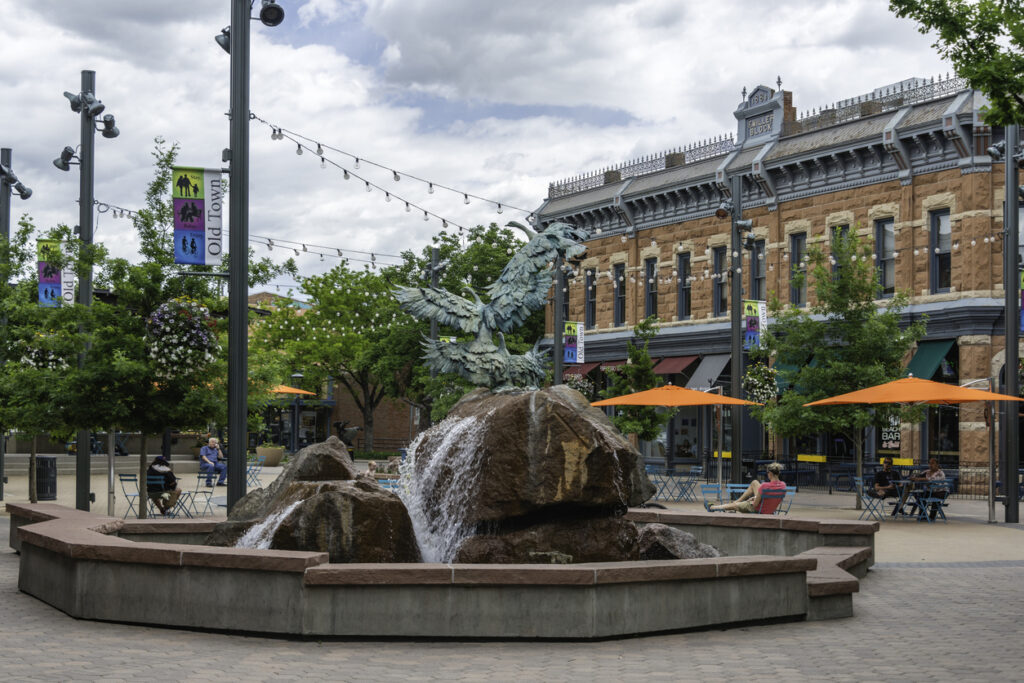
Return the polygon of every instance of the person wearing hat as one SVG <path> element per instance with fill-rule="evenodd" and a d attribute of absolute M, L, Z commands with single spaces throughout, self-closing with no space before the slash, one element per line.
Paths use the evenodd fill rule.
<path fill-rule="evenodd" d="M 177 485 L 178 478 L 174 475 L 170 464 L 162 455 L 158 455 L 147 470 L 147 495 L 163 516 L 167 516 L 174 507 L 181 493 Z"/>
<path fill-rule="evenodd" d="M 707 501 L 703 502 L 707 511 L 736 511 L 748 513 L 772 514 L 781 502 L 781 498 L 775 498 L 766 501 L 764 506 L 760 508 L 763 493 L 771 491 L 779 491 L 786 493 L 786 484 L 780 479 L 781 469 L 781 464 L 773 462 L 767 466 L 767 470 L 769 481 L 762 483 L 755 478 L 750 484 L 744 493 L 735 501 L 726 504 L 712 505 Z"/>

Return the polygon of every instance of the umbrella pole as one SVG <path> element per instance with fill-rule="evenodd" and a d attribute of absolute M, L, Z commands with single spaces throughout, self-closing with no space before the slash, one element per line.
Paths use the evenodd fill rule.
<path fill-rule="evenodd" d="M 723 405 L 717 405 L 716 410 L 718 414 L 718 461 L 717 466 L 718 500 L 719 504 L 723 502 L 722 490 L 723 484 L 723 474 L 722 472 L 724 459 L 723 446 L 724 441 L 723 424 L 724 415 L 723 414 Z"/>

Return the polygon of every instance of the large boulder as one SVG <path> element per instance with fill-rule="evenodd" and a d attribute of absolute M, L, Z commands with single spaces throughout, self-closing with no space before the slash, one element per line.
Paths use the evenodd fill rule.
<path fill-rule="evenodd" d="M 659 523 L 651 523 L 643 526 L 639 533 L 639 559 L 644 560 L 692 559 L 718 557 L 724 554 L 713 546 L 699 542 L 693 534 Z"/>
<path fill-rule="evenodd" d="M 448 489 L 460 488 L 462 514 L 467 524 L 506 520 L 534 513 L 549 507 L 611 509 L 638 505 L 653 496 L 655 490 L 643 470 L 641 456 L 617 430 L 602 411 L 592 407 L 581 394 L 563 385 L 535 391 L 495 393 L 482 389 L 471 392 L 453 407 L 445 421 L 425 432 L 414 449 L 415 478 L 424 498 L 440 500 Z"/>
<path fill-rule="evenodd" d="M 393 493 L 384 489 L 372 478 L 358 475 L 342 441 L 332 436 L 325 442 L 309 446 L 298 453 L 268 488 L 253 491 L 236 503 L 226 522 L 219 524 L 207 539 L 207 544 L 214 545 L 328 552 L 331 562 L 415 562 L 421 560 L 409 514 L 400 499 Z"/>
<path fill-rule="evenodd" d="M 637 542 L 638 532 L 635 524 L 620 517 L 572 519 L 546 522 L 500 534 L 479 534 L 468 537 L 458 548 L 453 561 L 459 563 L 573 563 L 635 560 L 639 559 Z"/>

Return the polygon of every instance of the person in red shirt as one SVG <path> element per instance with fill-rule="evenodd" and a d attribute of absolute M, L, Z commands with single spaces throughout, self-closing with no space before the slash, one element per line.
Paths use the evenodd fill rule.
<path fill-rule="evenodd" d="M 786 485 L 779 477 L 782 466 L 778 463 L 770 463 L 767 467 L 769 481 L 762 483 L 755 478 L 750 484 L 744 493 L 736 501 L 719 505 L 712 505 L 707 501 L 703 502 L 707 511 L 736 511 L 748 513 L 772 514 L 781 502 L 781 497 L 765 501 L 765 506 L 761 507 L 762 493 L 770 491 L 786 491 Z"/>

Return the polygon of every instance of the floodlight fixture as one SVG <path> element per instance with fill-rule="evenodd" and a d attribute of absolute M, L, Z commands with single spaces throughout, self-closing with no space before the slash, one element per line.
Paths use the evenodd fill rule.
<path fill-rule="evenodd" d="M 32 190 L 24 185 L 22 182 L 19 181 L 14 184 L 14 189 L 18 194 L 22 200 L 28 199 L 32 194 Z"/>
<path fill-rule="evenodd" d="M 82 105 L 85 109 L 87 116 L 94 118 L 100 115 L 105 110 L 105 106 L 101 101 L 96 99 L 94 95 L 90 92 L 84 92 L 81 96 Z"/>
<path fill-rule="evenodd" d="M 720 219 L 729 218 L 732 214 L 733 210 L 733 206 L 732 202 L 728 200 L 723 200 L 715 212 L 715 216 Z"/>
<path fill-rule="evenodd" d="M 75 151 L 71 146 L 66 146 L 61 152 L 59 157 L 53 160 L 54 167 L 66 172 L 70 170 L 71 161 L 75 158 Z"/>
<path fill-rule="evenodd" d="M 283 22 L 285 14 L 284 9 L 273 0 L 262 0 L 262 6 L 259 13 L 259 18 L 262 23 L 269 27 L 274 27 L 279 25 Z"/>
<path fill-rule="evenodd" d="M 82 101 L 80 96 L 70 92 L 66 91 L 62 94 L 69 100 L 71 108 L 73 112 L 77 113 L 81 112 L 82 105 Z"/>
<path fill-rule="evenodd" d="M 748 219 L 744 220 L 739 220 L 735 221 L 735 226 L 737 230 L 741 232 L 745 230 L 749 231 L 752 227 L 752 220 Z"/>
<path fill-rule="evenodd" d="M 115 124 L 115 117 L 110 114 L 103 115 L 101 132 L 103 137 L 112 139 L 118 137 L 119 131 Z"/>
<path fill-rule="evenodd" d="M 987 154 L 997 161 L 1002 160 L 1004 155 L 1005 145 L 1005 141 L 1001 141 L 994 144 L 986 149 Z"/>
<path fill-rule="evenodd" d="M 230 55 L 230 27 L 224 27 L 219 35 L 215 36 L 215 42 L 226 52 Z"/>

